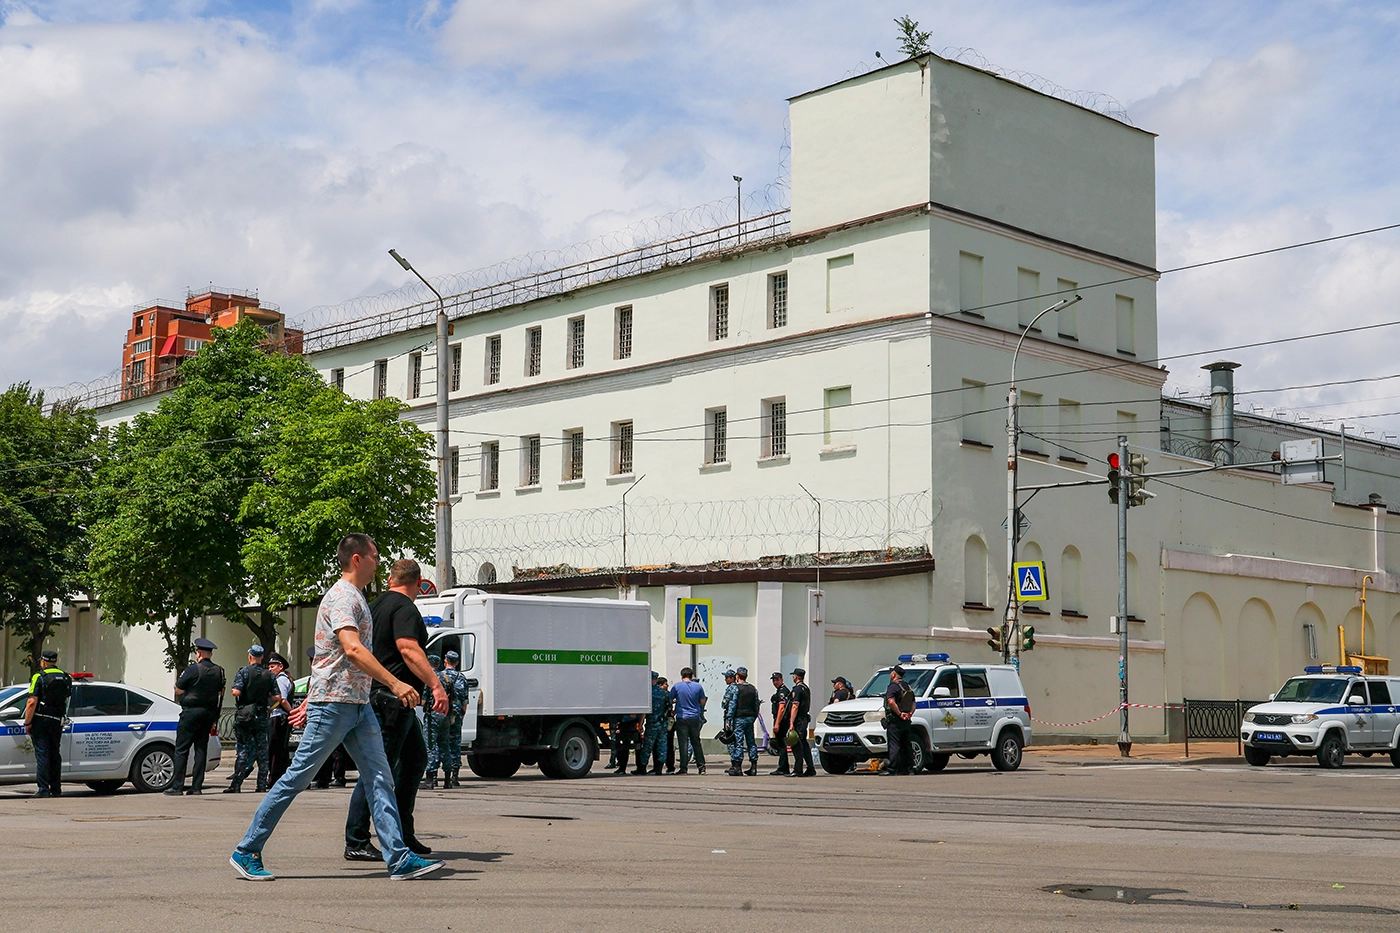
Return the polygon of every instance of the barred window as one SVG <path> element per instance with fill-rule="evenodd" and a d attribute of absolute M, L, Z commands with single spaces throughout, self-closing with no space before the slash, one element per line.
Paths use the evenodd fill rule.
<path fill-rule="evenodd" d="M 531 487 L 540 485 L 540 467 L 541 439 L 539 435 L 533 435 L 522 438 L 521 486 Z"/>
<path fill-rule="evenodd" d="M 633 329 L 633 310 L 631 305 L 616 308 L 615 315 L 615 359 L 630 359 L 632 355 Z"/>
<path fill-rule="evenodd" d="M 613 474 L 618 475 L 625 475 L 633 473 L 633 459 L 634 427 L 631 420 L 613 423 L 612 441 L 613 449 Z"/>
<path fill-rule="evenodd" d="M 487 338 L 486 343 L 485 378 L 485 384 L 490 385 L 499 383 L 501 376 L 501 338 L 498 334 Z"/>
<path fill-rule="evenodd" d="M 331 381 L 335 388 L 343 392 L 344 388 L 345 372 L 343 368 L 337 368 L 332 370 L 331 377 Z"/>
<path fill-rule="evenodd" d="M 769 328 L 781 328 L 787 325 L 787 307 L 788 275 L 785 271 L 773 274 L 768 277 L 769 287 Z"/>
<path fill-rule="evenodd" d="M 449 449 L 449 488 L 450 494 L 455 495 L 459 493 L 460 467 L 460 462 L 459 449 L 455 447 Z"/>
<path fill-rule="evenodd" d="M 532 377 L 540 375 L 541 369 L 542 347 L 542 327 L 533 327 L 526 330 L 526 343 L 525 376 Z"/>
<path fill-rule="evenodd" d="M 411 371 L 410 388 L 410 398 L 416 399 L 420 397 L 421 391 L 422 363 L 422 353 L 413 353 L 410 357 L 410 367 Z"/>
<path fill-rule="evenodd" d="M 711 297 L 711 323 L 710 336 L 712 340 L 726 339 L 729 334 L 729 287 L 726 283 L 712 287 L 710 291 Z"/>
<path fill-rule="evenodd" d="M 727 461 L 727 409 L 722 408 L 708 410 L 706 421 L 706 463 L 722 463 Z"/>
<path fill-rule="evenodd" d="M 459 343 L 451 345 L 450 354 L 450 391 L 455 392 L 460 391 L 461 385 L 462 345 Z"/>
<path fill-rule="evenodd" d="M 763 435 L 763 456 L 772 457 L 785 456 L 787 452 L 786 402 L 783 398 L 764 400 Z"/>
<path fill-rule="evenodd" d="M 387 392 L 388 359 L 382 359 L 375 362 L 375 375 L 374 398 L 379 399 L 386 398 Z"/>
<path fill-rule="evenodd" d="M 569 368 L 580 368 L 584 366 L 584 317 L 577 317 L 569 320 Z"/>
<path fill-rule="evenodd" d="M 565 432 L 564 439 L 564 459 L 563 480 L 569 482 L 584 479 L 583 470 L 584 437 L 581 428 Z"/>
<path fill-rule="evenodd" d="M 481 487 L 483 491 L 495 490 L 499 488 L 499 442 L 486 442 L 481 445 Z"/>

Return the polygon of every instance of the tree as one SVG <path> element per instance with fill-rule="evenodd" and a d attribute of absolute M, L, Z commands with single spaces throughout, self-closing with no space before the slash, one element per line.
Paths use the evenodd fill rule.
<path fill-rule="evenodd" d="M 900 29 L 899 47 L 902 54 L 907 58 L 930 54 L 929 41 L 931 37 L 931 31 L 924 31 L 919 29 L 919 23 L 907 15 L 903 15 L 893 20 Z"/>
<path fill-rule="evenodd" d="M 430 436 L 397 418 L 403 406 L 396 401 L 355 402 L 327 384 L 302 357 L 263 352 L 264 333 L 250 321 L 215 334 L 213 341 L 181 366 L 182 383 L 156 407 L 116 433 L 110 459 L 101 471 L 92 511 L 92 578 L 107 622 L 160 627 L 171 670 L 188 662 L 195 623 L 201 615 L 218 614 L 245 624 L 261 644 L 275 644 L 278 609 L 311 599 L 337 574 L 332 557 L 338 538 L 351 530 L 373 534 L 385 554 L 397 550 L 427 551 L 432 539 L 430 513 L 434 487 L 426 456 Z"/>
<path fill-rule="evenodd" d="M 68 600 L 83 584 L 85 531 L 80 520 L 83 498 L 90 487 L 96 454 L 98 430 L 94 416 L 70 403 L 59 403 L 45 414 L 43 392 L 32 391 L 26 382 L 10 386 L 0 397 L 0 623 L 17 633 L 30 670 L 38 670 L 42 646 L 54 631 L 54 603 Z"/>

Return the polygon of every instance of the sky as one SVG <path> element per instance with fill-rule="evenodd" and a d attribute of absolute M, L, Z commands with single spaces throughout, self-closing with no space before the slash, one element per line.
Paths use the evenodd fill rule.
<path fill-rule="evenodd" d="M 1156 133 L 1159 269 L 1400 222 L 1398 149 L 1400 5 L 1381 2 L 983 2 L 727 2 L 644 0 L 305 0 L 254 2 L 226 0 L 0 0 L 0 333 L 5 334 L 0 381 L 55 388 L 115 371 L 133 304 L 209 287 L 255 288 L 295 320 L 312 308 L 402 287 L 405 275 L 385 254 L 393 245 L 429 275 L 465 272 L 533 251 L 562 248 L 652 217 L 733 196 L 733 174 L 756 192 L 781 177 L 787 98 L 897 54 L 895 17 L 907 13 L 931 31 L 934 50 L 973 48 L 992 64 L 1119 100 L 1135 125 Z M 1400 318 L 1400 230 L 1163 277 L 1159 286 L 1160 353 L 1166 356 Z M 1276 391 L 1284 387 L 1400 374 L 1400 327 L 1225 353 L 1239 363 L 1240 404 L 1400 433 L 1400 417 L 1360 417 L 1400 410 L 1400 379 Z M 1209 384 L 1197 357 L 1169 361 L 1168 392 L 1200 392 Z"/>

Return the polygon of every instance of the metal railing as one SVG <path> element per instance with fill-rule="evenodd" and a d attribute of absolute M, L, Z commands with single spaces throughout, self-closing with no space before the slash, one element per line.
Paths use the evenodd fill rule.
<path fill-rule="evenodd" d="M 1190 758 L 1190 739 L 1235 739 L 1239 753 L 1243 754 L 1240 728 L 1245 711 L 1263 701 L 1234 699 L 1228 700 L 1185 699 L 1184 704 L 1185 732 L 1185 755 Z"/>

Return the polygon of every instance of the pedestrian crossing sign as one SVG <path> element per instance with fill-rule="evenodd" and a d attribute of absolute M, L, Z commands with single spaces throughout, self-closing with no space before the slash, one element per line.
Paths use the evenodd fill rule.
<path fill-rule="evenodd" d="M 1049 598 L 1044 561 L 1035 562 L 1016 562 L 1014 566 L 1017 597 L 1020 602 L 1045 601 Z"/>
<path fill-rule="evenodd" d="M 710 600 L 700 599 L 679 599 L 678 604 L 678 644 L 713 644 L 712 613 L 712 604 Z"/>

